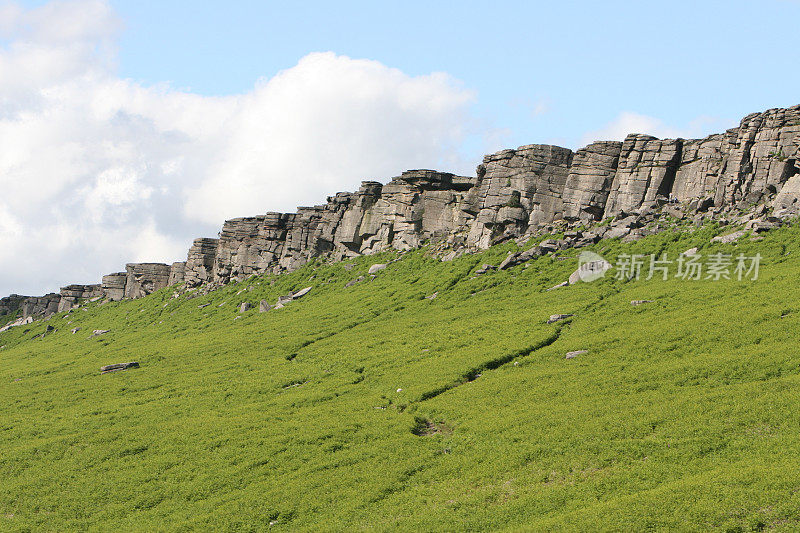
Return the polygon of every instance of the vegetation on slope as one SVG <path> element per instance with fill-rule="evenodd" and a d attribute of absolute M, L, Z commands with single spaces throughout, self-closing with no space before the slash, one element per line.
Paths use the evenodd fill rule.
<path fill-rule="evenodd" d="M 576 249 L 507 270 L 473 276 L 482 263 L 498 264 L 515 245 L 510 243 L 444 263 L 419 251 L 406 254 L 370 280 L 344 287 L 374 264 L 392 259 L 392 254 L 335 264 L 314 263 L 289 275 L 257 277 L 196 298 L 174 297 L 172 287 L 140 300 L 95 305 L 0 334 L 0 530 L 122 529 L 127 530 L 440 530 L 444 529 L 631 530 L 670 528 L 689 530 L 796 530 L 800 525 L 800 439 L 800 356 L 796 334 L 799 323 L 800 227 L 790 226 L 768 233 L 764 241 L 736 245 L 708 244 L 718 230 L 712 225 L 693 232 L 665 232 L 629 245 L 605 240 L 592 248 L 612 260 L 618 253 L 678 253 L 698 245 L 702 254 L 720 250 L 764 257 L 758 281 L 618 280 L 610 277 L 547 292 L 577 268 Z M 311 284 L 310 294 L 278 311 L 237 313 L 241 301 L 257 304 Z M 101 365 L 136 360 L 142 368 L 100 376 Z M 567 321 L 545 324 L 551 314 L 575 314 Z M 575 359 L 565 360 L 566 351 L 589 350 Z M 89 340 L 93 329 L 112 330 Z M 49 325 L 57 330 L 35 339 Z M 631 300 L 654 300 L 634 307 Z"/>

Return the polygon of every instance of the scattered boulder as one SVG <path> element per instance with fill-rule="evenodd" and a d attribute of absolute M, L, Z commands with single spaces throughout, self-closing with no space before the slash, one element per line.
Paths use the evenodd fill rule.
<path fill-rule="evenodd" d="M 593 281 L 603 276 L 606 271 L 612 268 L 611 264 L 600 256 L 597 256 L 597 259 L 585 262 L 579 265 L 579 268 L 571 274 L 567 282 L 568 285 L 572 285 L 582 280 L 587 281 Z"/>
<path fill-rule="evenodd" d="M 493 265 L 487 264 L 483 264 L 482 267 L 477 270 L 476 270 L 475 274 L 478 275 L 482 275 L 492 270 L 496 270 L 498 268 Z"/>
<path fill-rule="evenodd" d="M 746 228 L 751 229 L 755 232 L 759 233 L 775 229 L 781 226 L 781 219 L 774 217 L 766 217 L 762 218 L 758 218 L 751 221 L 746 225 Z"/>
<path fill-rule="evenodd" d="M 387 264 L 374 264 L 368 269 L 368 274 L 372 275 L 386 268 Z"/>
<path fill-rule="evenodd" d="M 608 231 L 604 236 L 606 239 L 622 238 L 626 236 L 631 232 L 630 228 L 622 226 L 617 226 Z"/>
<path fill-rule="evenodd" d="M 638 306 L 647 303 L 651 303 L 654 301 L 652 300 L 633 300 L 629 303 L 634 306 Z"/>
<path fill-rule="evenodd" d="M 571 317 L 575 315 L 572 314 L 554 314 L 556 315 L 551 315 L 547 321 L 547 324 L 551 324 Z"/>
<path fill-rule="evenodd" d="M 557 241 L 551 239 L 547 239 L 538 244 L 538 248 L 541 250 L 542 254 L 544 254 L 555 251 L 559 250 L 560 246 Z"/>
<path fill-rule="evenodd" d="M 266 301 L 268 300 L 261 300 L 259 304 L 259 312 L 262 313 L 266 312 L 272 309 L 272 306 Z"/>
<path fill-rule="evenodd" d="M 711 242 L 714 243 L 730 244 L 735 242 L 747 233 L 743 230 L 739 230 L 734 232 L 727 235 L 723 235 L 717 236 L 711 239 Z"/>
<path fill-rule="evenodd" d="M 363 275 L 345 284 L 345 288 L 349 288 L 362 281 L 366 278 Z"/>
<path fill-rule="evenodd" d="M 209 303 L 211 302 L 207 303 L 201 304 L 197 306 L 198 309 L 202 309 L 212 304 Z"/>
<path fill-rule="evenodd" d="M 565 359 L 572 359 L 580 355 L 582 355 L 588 353 L 588 350 L 576 350 L 578 351 L 573 351 L 566 353 Z"/>
<path fill-rule="evenodd" d="M 248 302 L 242 302 L 239 307 L 239 311 L 240 313 L 244 313 L 248 311 L 252 308 L 251 304 Z"/>
<path fill-rule="evenodd" d="M 551 291 L 560 288 L 565 287 L 569 285 L 569 281 L 565 281 L 548 289 L 545 290 L 547 291 Z"/>
<path fill-rule="evenodd" d="M 107 333 L 111 331 L 109 330 L 94 330 L 92 334 L 88 338 L 90 339 Z"/>
<path fill-rule="evenodd" d="M 527 250 L 516 252 L 510 252 L 504 261 L 497 267 L 501 270 L 505 270 L 539 257 L 545 253 L 541 245 L 537 245 Z M 558 249 L 557 247 L 552 250 Z M 550 241 L 554 243 L 556 241 Z"/>
<path fill-rule="evenodd" d="M 313 288 L 311 287 L 307 287 L 291 295 L 292 299 L 295 300 L 299 299 L 306 295 Z"/>
<path fill-rule="evenodd" d="M 431 300 L 435 299 L 438 295 L 438 291 L 428 296 L 426 296 L 426 299 Z"/>
<path fill-rule="evenodd" d="M 140 367 L 139 363 L 134 361 L 135 362 L 120 363 L 103 366 L 100 370 L 102 374 L 119 371 Z"/>
<path fill-rule="evenodd" d="M 698 247 L 694 247 L 687 250 L 680 254 L 680 255 L 685 256 L 691 256 L 696 255 L 698 251 Z"/>

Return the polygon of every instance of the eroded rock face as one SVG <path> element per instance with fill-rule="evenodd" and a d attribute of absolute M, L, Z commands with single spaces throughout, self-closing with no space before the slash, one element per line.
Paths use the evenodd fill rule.
<path fill-rule="evenodd" d="M 190 287 L 195 287 L 204 283 L 214 280 L 214 266 L 219 240 L 211 238 L 199 238 L 194 240 L 192 247 L 189 250 L 185 267 L 184 281 Z"/>
<path fill-rule="evenodd" d="M 591 221 L 598 220 L 602 217 L 614 177 L 618 166 L 622 143 L 616 141 L 594 142 L 586 147 L 577 151 L 573 159 L 563 193 L 564 217 L 571 220 Z"/>
<path fill-rule="evenodd" d="M 133 299 L 145 296 L 157 290 L 168 286 L 170 275 L 170 266 L 160 263 L 130 263 L 126 265 L 127 275 L 125 289 L 125 298 Z"/>
<path fill-rule="evenodd" d="M 800 105 L 789 109 L 775 109 L 745 117 L 738 128 L 699 140 L 661 139 L 638 133 L 629 135 L 624 141 L 597 141 L 578 151 L 547 145 L 528 145 L 487 155 L 472 178 L 431 170 L 409 170 L 385 183 L 365 181 L 356 193 L 342 192 L 328 198 L 325 205 L 299 208 L 295 214 L 275 213 L 226 221 L 218 239 L 197 239 L 188 253 L 185 280 L 190 287 L 208 282 L 225 283 L 255 274 L 295 270 L 315 257 L 326 256 L 336 260 L 393 249 L 410 251 L 429 240 L 467 249 L 479 250 L 506 239 L 518 237 L 561 219 L 591 223 L 607 217 L 649 209 L 655 200 L 670 198 L 690 205 L 738 207 L 760 200 L 763 194 L 778 192 L 787 184 L 775 203 L 789 210 L 800 211 L 799 151 L 800 147 Z"/>
<path fill-rule="evenodd" d="M 60 299 L 58 307 L 58 312 L 63 312 L 68 311 L 78 304 L 83 300 L 103 296 L 103 292 L 101 284 L 95 284 L 93 285 L 69 285 L 60 289 Z"/>
<path fill-rule="evenodd" d="M 653 202 L 658 195 L 666 196 L 670 194 L 681 157 L 682 140 L 660 140 L 651 136 L 639 134 L 631 134 L 625 140 L 622 146 L 617 169 L 611 187 L 605 208 L 605 217 L 614 216 L 622 212 L 631 212 L 645 203 Z"/>
<path fill-rule="evenodd" d="M 170 268 L 170 273 L 168 283 L 171 286 L 180 283 L 184 283 L 186 262 L 174 262 Z"/>
<path fill-rule="evenodd" d="M 104 294 L 109 300 L 116 301 L 122 300 L 125 296 L 125 287 L 127 279 L 127 272 L 119 272 L 103 276 L 101 285 Z"/>
<path fill-rule="evenodd" d="M 12 315 L 18 311 L 22 306 L 25 300 L 30 297 L 16 294 L 13 294 L 7 297 L 0 298 L 0 323 L 5 322 L 3 316 Z"/>
<path fill-rule="evenodd" d="M 556 146 L 534 144 L 486 155 L 473 178 L 432 170 L 409 170 L 385 183 L 363 181 L 358 191 L 333 194 L 324 205 L 299 208 L 296 213 L 270 213 L 226 221 L 218 238 L 195 239 L 185 261 L 170 266 L 153 263 L 128 265 L 126 272 L 103 276 L 101 292 L 111 300 L 140 297 L 169 284 L 184 282 L 189 287 L 229 283 L 252 275 L 295 270 L 318 256 L 338 260 L 390 250 L 411 250 L 427 242 L 450 251 L 448 258 L 513 238 L 522 238 L 562 220 L 571 223 L 591 223 L 612 216 L 625 220 L 671 200 L 681 203 L 663 207 L 678 219 L 707 212 L 720 213 L 753 205 L 769 195 L 777 217 L 800 213 L 800 106 L 784 109 L 774 109 L 746 116 L 737 128 L 698 140 L 660 139 L 639 133 L 630 134 L 624 141 L 599 141 L 575 152 Z M 26 316 L 56 312 L 63 297 L 63 310 L 82 297 L 71 293 L 34 298 L 10 297 L 0 300 L 0 314 L 22 309 Z M 602 235 L 632 240 L 645 236 L 645 228 L 619 222 Z M 571 240 L 576 247 L 594 242 L 599 235 Z"/>
<path fill-rule="evenodd" d="M 58 312 L 59 304 L 61 298 L 60 294 L 50 293 L 41 297 L 29 297 L 25 299 L 22 305 L 22 314 L 24 317 L 39 316 L 48 316 Z"/>

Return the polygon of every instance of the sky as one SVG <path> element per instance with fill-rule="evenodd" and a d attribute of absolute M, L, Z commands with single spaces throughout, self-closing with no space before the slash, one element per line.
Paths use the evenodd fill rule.
<path fill-rule="evenodd" d="M 788 22 L 800 16 L 799 0 L 635 2 L 631 1 L 491 2 L 319 2 L 119 0 L 0 1 L 0 293 L 43 294 L 70 283 L 98 283 L 102 274 L 124 270 L 125 262 L 184 260 L 193 237 L 215 237 L 225 219 L 318 204 L 337 191 L 357 189 L 362 180 L 386 181 L 409 168 L 431 168 L 471 175 L 484 154 L 525 144 L 546 143 L 577 149 L 594 140 L 620 139 L 632 132 L 668 137 L 700 137 L 735 126 L 748 113 L 800 104 L 797 38 Z"/>

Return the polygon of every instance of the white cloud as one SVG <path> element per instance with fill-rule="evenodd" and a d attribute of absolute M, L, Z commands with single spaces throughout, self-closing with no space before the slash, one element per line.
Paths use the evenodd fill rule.
<path fill-rule="evenodd" d="M 225 218 L 263 213 L 272 210 L 293 211 L 296 206 L 322 203 L 328 194 L 356 188 L 362 179 L 385 179 L 407 168 L 430 167 L 466 172 L 472 167 L 454 155 L 474 121 L 469 112 L 474 95 L 444 73 L 413 77 L 374 61 L 350 58 L 329 53 L 311 53 L 294 67 L 262 80 L 248 93 L 223 97 L 206 97 L 162 86 L 149 87 L 116 76 L 114 46 L 121 23 L 105 1 L 94 0 L 56 1 L 32 10 L 12 4 L 0 5 L 0 264 L 0 295 L 12 292 L 40 293 L 70 282 L 98 282 L 101 274 L 121 269 L 128 260 L 170 261 L 183 259 L 193 237 L 214 236 Z"/>
<path fill-rule="evenodd" d="M 683 127 L 675 127 L 667 125 L 660 119 L 653 117 L 628 111 L 620 113 L 616 118 L 600 129 L 585 134 L 581 140 L 583 146 L 595 141 L 610 140 L 623 140 L 628 134 L 635 133 L 649 134 L 661 138 L 701 138 L 713 133 L 722 131 L 735 125 L 729 121 L 705 116 L 696 118 Z"/>

